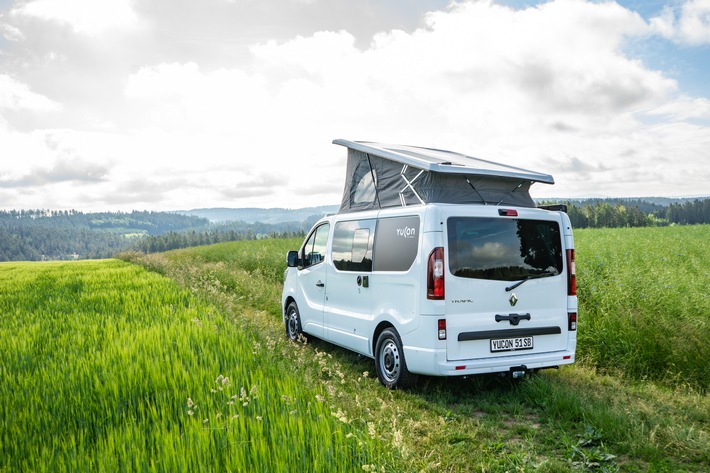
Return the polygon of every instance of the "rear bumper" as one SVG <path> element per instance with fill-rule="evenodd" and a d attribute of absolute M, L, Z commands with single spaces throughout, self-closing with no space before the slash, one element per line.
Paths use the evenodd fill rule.
<path fill-rule="evenodd" d="M 508 372 L 513 368 L 524 366 L 527 370 L 533 370 L 556 367 L 574 363 L 575 359 L 575 351 L 568 350 L 535 354 L 517 354 L 509 356 L 499 356 L 487 358 L 446 361 L 446 349 L 424 349 L 417 347 L 405 347 L 404 348 L 406 362 L 410 371 L 420 374 L 434 376 L 461 376 L 479 374 Z"/>

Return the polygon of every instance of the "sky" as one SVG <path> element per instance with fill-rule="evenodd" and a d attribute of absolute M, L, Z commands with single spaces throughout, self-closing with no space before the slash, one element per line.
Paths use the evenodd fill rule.
<path fill-rule="evenodd" d="M 345 176 L 346 148 L 332 144 L 333 139 L 361 140 L 439 148 L 553 175 L 555 185 L 533 184 L 530 193 L 535 198 L 710 196 L 710 0 L 537 1 L 445 0 L 0 0 L 0 209 L 72 209 L 85 212 L 146 210 L 165 211 L 215 207 L 299 208 L 340 203 Z"/>

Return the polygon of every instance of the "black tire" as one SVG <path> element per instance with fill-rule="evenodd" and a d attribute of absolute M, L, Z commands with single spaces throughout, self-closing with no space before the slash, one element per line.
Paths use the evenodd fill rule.
<path fill-rule="evenodd" d="M 289 340 L 295 342 L 305 339 L 302 331 L 300 315 L 296 302 L 291 302 L 287 307 L 285 321 L 286 335 Z"/>
<path fill-rule="evenodd" d="M 375 366 L 378 377 L 382 384 L 391 389 L 405 389 L 414 386 L 418 379 L 418 375 L 412 373 L 408 370 L 404 356 L 401 339 L 397 331 L 394 328 L 390 327 L 382 331 L 379 336 L 376 344 L 375 353 Z"/>

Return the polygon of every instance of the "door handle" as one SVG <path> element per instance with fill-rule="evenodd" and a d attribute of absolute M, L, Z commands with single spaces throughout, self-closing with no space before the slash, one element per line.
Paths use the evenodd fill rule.
<path fill-rule="evenodd" d="M 319 287 L 324 287 L 325 285 L 324 283 L 319 280 L 319 281 L 316 282 L 316 286 Z"/>
<path fill-rule="evenodd" d="M 507 315 L 495 314 L 495 322 L 505 321 L 507 320 L 512 325 L 517 326 L 521 320 L 531 320 L 531 316 L 528 312 L 524 314 L 511 314 Z"/>

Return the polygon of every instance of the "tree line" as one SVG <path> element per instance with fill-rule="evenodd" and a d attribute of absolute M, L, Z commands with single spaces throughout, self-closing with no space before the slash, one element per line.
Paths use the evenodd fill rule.
<path fill-rule="evenodd" d="M 314 215 L 300 222 L 287 222 L 276 224 L 236 222 L 212 223 L 206 218 L 169 212 L 158 212 L 136 211 L 128 213 L 120 212 L 84 213 L 74 210 L 59 211 L 39 209 L 0 211 L 0 261 L 29 261 L 109 258 L 120 252 L 132 250 L 147 253 L 161 252 L 181 248 L 230 241 L 270 237 L 283 238 L 303 235 L 320 216 Z"/>
<path fill-rule="evenodd" d="M 573 228 L 608 228 L 629 227 L 662 226 L 674 224 L 683 225 L 688 225 L 710 223 L 710 199 L 697 199 L 671 203 L 667 205 L 662 205 L 636 199 L 619 200 L 615 199 L 591 199 L 583 201 L 554 202 L 566 204 L 569 217 Z"/>
<path fill-rule="evenodd" d="M 151 253 L 222 242 L 265 238 L 303 237 L 320 215 L 313 215 L 301 221 L 270 223 L 234 221 L 216 224 L 205 218 L 168 212 L 133 211 L 129 213 L 120 212 L 84 213 L 74 210 L 0 210 L 0 261 L 28 261 L 108 258 L 122 251 L 130 250 Z M 705 224 L 710 223 L 710 198 L 649 201 L 641 199 L 594 199 L 547 202 L 566 205 L 573 228 L 599 228 Z"/>
<path fill-rule="evenodd" d="M 129 213 L 119 212 L 85 213 L 74 210 L 20 210 L 0 211 L 0 261 L 27 261 L 107 258 L 117 253 L 132 248 L 134 244 L 144 238 L 172 231 L 177 232 L 208 229 L 210 224 L 207 219 L 164 212 L 133 211 Z"/>

